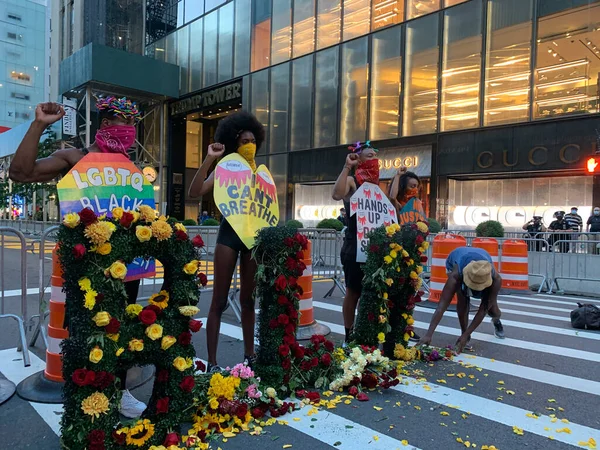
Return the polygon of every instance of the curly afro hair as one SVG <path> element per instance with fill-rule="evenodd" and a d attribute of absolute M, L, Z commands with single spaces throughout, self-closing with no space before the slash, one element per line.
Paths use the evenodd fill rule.
<path fill-rule="evenodd" d="M 225 147 L 225 155 L 233 153 L 238 149 L 237 140 L 241 133 L 245 131 L 249 131 L 253 133 L 256 141 L 257 151 L 265 140 L 265 129 L 258 119 L 252 114 L 246 111 L 239 111 L 228 116 L 219 122 L 214 136 L 215 142 L 222 143 Z"/>

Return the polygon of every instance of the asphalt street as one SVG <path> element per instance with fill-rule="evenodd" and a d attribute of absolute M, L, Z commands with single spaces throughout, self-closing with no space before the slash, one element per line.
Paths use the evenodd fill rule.
<path fill-rule="evenodd" d="M 262 436 L 243 434 L 213 446 L 223 449 L 280 449 L 290 444 L 292 448 L 331 449 L 443 449 L 491 446 L 501 449 L 545 449 L 590 448 L 590 437 L 600 444 L 600 332 L 573 330 L 570 325 L 569 314 L 581 297 L 523 293 L 503 296 L 499 298 L 506 335 L 504 340 L 495 339 L 491 322 L 487 319 L 472 337 L 473 349 L 452 361 L 429 364 L 416 363 L 410 367 L 411 374 L 396 389 L 369 393 L 371 401 L 344 403 L 309 416 L 306 408 L 284 417 L 282 422 L 267 428 Z M 60 406 L 33 404 L 14 396 L 0 407 L 0 432 L 5 449 L 59 449 L 58 424 L 61 413 Z M 16 383 L 44 367 L 44 345 L 41 339 L 31 348 L 32 366 L 24 369 L 21 354 L 17 352 L 17 328 L 13 322 L 3 318 L 0 329 L 0 375 Z M 0 260 L 2 271 L 0 278 L 1 299 L 7 312 L 19 313 L 21 298 L 20 250 L 16 244 L 5 241 Z M 331 281 L 314 283 L 315 318 L 332 329 L 330 338 L 340 343 L 343 330 L 341 313 L 342 295 L 337 288 L 330 298 L 322 298 L 332 285 Z M 231 308 L 225 311 L 219 346 L 219 364 L 232 365 L 242 360 L 241 328 Z M 27 254 L 27 317 L 37 313 L 40 257 L 37 249 Z M 459 333 L 458 321 L 454 312 L 447 312 L 432 342 L 438 346 L 453 344 Z M 425 305 L 415 309 L 416 328 L 420 334 L 429 323 L 433 310 Z M 193 337 L 199 358 L 206 358 L 205 334 L 202 330 Z M 210 289 L 201 296 L 199 317 L 205 321 L 211 295 Z M 143 401 L 149 398 L 151 385 L 147 384 L 132 392 Z M 47 252 L 41 259 L 45 265 L 44 286 L 48 285 L 51 263 Z M 157 285 L 144 285 L 140 297 L 147 297 L 160 287 L 160 280 Z M 600 305 L 600 300 L 588 299 L 592 303 Z M 207 264 L 209 280 L 212 266 Z"/>

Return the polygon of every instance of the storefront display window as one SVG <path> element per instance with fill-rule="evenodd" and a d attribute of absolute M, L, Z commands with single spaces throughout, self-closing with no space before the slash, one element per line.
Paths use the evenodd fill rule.
<path fill-rule="evenodd" d="M 273 3 L 272 36 L 271 60 L 270 64 L 277 64 L 289 60 L 291 55 L 291 0 L 278 0 Z"/>
<path fill-rule="evenodd" d="M 286 212 L 288 192 L 287 176 L 288 158 L 287 154 L 281 154 L 268 157 L 268 168 L 272 175 L 277 188 L 277 197 L 279 205 L 280 222 L 285 222 L 286 218 Z"/>
<path fill-rule="evenodd" d="M 316 53 L 315 74 L 315 106 L 314 129 L 314 147 L 326 147 L 336 145 L 337 141 L 337 134 L 338 112 L 339 47 L 336 47 Z"/>
<path fill-rule="evenodd" d="M 219 8 L 219 39 L 218 43 L 219 47 L 218 58 L 218 81 L 221 82 L 226 81 L 232 78 L 233 60 L 233 46 L 234 6 L 232 2 Z"/>
<path fill-rule="evenodd" d="M 358 37 L 369 33 L 370 29 L 371 0 L 345 0 L 344 2 L 343 39 L 344 41 Z"/>
<path fill-rule="evenodd" d="M 413 135 L 433 133 L 437 131 L 438 101 L 439 36 L 438 30 L 439 24 L 439 14 L 434 14 L 409 23 L 406 30 L 406 42 L 405 69 L 406 79 L 404 83 L 405 93 L 403 121 L 403 135 Z"/>
<path fill-rule="evenodd" d="M 194 120 L 186 120 L 186 168 L 190 168 L 195 169 L 199 168 L 202 158 L 202 149 L 199 147 L 202 139 L 202 123 Z"/>
<path fill-rule="evenodd" d="M 286 150 L 288 138 L 288 126 L 289 116 L 288 112 L 289 92 L 290 68 L 290 64 L 286 63 L 275 67 L 271 69 L 270 91 L 271 103 L 270 110 L 269 133 L 270 144 L 269 147 L 271 152 L 281 152 Z"/>
<path fill-rule="evenodd" d="M 214 11 L 205 17 L 204 24 L 204 42 L 203 65 L 203 86 L 207 87 L 217 83 L 217 53 L 218 31 L 218 11 Z"/>
<path fill-rule="evenodd" d="M 398 136 L 399 107 L 401 86 L 402 44 L 401 28 L 399 26 L 376 33 L 372 37 L 372 63 L 371 86 L 370 130 L 369 139 L 390 139 Z"/>
<path fill-rule="evenodd" d="M 340 144 L 346 144 L 360 140 L 365 140 L 366 132 L 368 79 L 368 41 L 366 37 L 342 44 L 342 77 L 341 90 Z"/>
<path fill-rule="evenodd" d="M 269 133 L 268 134 L 269 114 L 269 69 L 254 73 L 251 76 L 251 89 L 250 110 L 264 126 L 267 131 L 267 135 L 265 141 L 262 146 L 257 152 L 257 154 L 263 154 L 268 153 Z"/>
<path fill-rule="evenodd" d="M 294 187 L 294 219 L 301 221 L 305 227 L 315 227 L 321 220 L 331 218 L 337 218 L 340 214 L 340 210 L 343 206 L 342 202 L 333 200 L 332 197 L 333 184 L 324 184 L 310 185 L 296 184 Z"/>
<path fill-rule="evenodd" d="M 600 4 L 585 6 L 561 12 L 539 19 L 538 25 L 536 70 L 534 75 L 535 89 L 534 117 L 538 119 L 575 114 L 598 113 L 598 90 L 600 67 L 600 19 Z"/>
<path fill-rule="evenodd" d="M 293 57 L 298 57 L 314 51 L 315 45 L 315 0 L 295 0 L 293 14 L 294 18 L 293 35 Z"/>
<path fill-rule="evenodd" d="M 190 41 L 192 44 L 190 47 L 190 79 L 189 84 L 191 93 L 202 88 L 202 67 L 203 45 L 203 19 L 199 19 L 190 24 Z"/>
<path fill-rule="evenodd" d="M 251 7 L 251 0 L 235 0 L 235 34 L 234 45 L 235 49 L 234 54 L 234 67 L 233 74 L 235 78 L 249 72 L 250 66 L 250 29 Z"/>
<path fill-rule="evenodd" d="M 444 47 L 442 73 L 442 90 L 441 131 L 447 131 L 477 127 L 479 123 L 479 98 L 481 71 L 481 52 L 482 42 L 481 19 L 482 7 L 481 0 L 473 0 L 461 6 L 444 11 Z"/>
<path fill-rule="evenodd" d="M 401 23 L 404 19 L 404 0 L 373 0 L 372 5 L 372 30 L 374 30 L 395 24 Z"/>
<path fill-rule="evenodd" d="M 252 32 L 251 69 L 253 71 L 259 70 L 268 66 L 271 46 L 271 0 L 252 0 L 253 10 Z"/>
<path fill-rule="evenodd" d="M 491 0 L 488 5 L 488 33 L 486 57 L 485 106 L 484 125 L 496 125 L 526 121 L 529 116 L 530 103 L 529 98 L 531 46 L 531 37 L 533 0 Z"/>
<path fill-rule="evenodd" d="M 313 71 L 313 56 L 309 55 L 293 61 L 292 66 L 292 96 L 291 100 L 290 151 L 301 150 L 310 148 L 311 144 L 312 121 L 311 120 L 312 113 Z"/>
<path fill-rule="evenodd" d="M 319 50 L 339 43 L 341 35 L 341 9 L 340 0 L 319 0 L 317 3 L 317 49 Z"/>
<path fill-rule="evenodd" d="M 420 16 L 432 13 L 439 10 L 441 1 L 439 0 L 407 0 L 407 19 L 413 19 Z"/>

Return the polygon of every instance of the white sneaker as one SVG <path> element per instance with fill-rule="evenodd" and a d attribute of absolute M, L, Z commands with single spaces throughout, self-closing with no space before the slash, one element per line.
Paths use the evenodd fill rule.
<path fill-rule="evenodd" d="M 146 404 L 138 400 L 131 394 L 129 390 L 122 390 L 122 397 L 119 412 L 124 416 L 128 418 L 136 418 L 140 416 L 148 406 Z"/>

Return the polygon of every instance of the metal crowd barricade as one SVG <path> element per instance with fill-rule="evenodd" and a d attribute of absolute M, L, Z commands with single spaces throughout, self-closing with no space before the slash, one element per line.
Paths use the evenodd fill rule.
<path fill-rule="evenodd" d="M 26 240 L 23 233 L 10 227 L 0 227 L 0 285 L 1 289 L 0 300 L 0 319 L 5 318 L 10 318 L 16 321 L 18 326 L 19 336 L 17 347 L 17 351 L 23 351 L 23 359 L 25 367 L 30 366 L 30 358 L 28 350 L 25 329 L 25 323 L 27 323 L 27 259 Z M 16 236 L 20 245 L 20 273 L 20 315 L 13 312 L 7 312 L 6 303 L 6 272 L 5 268 L 7 247 L 6 234 L 8 234 Z"/>
<path fill-rule="evenodd" d="M 600 282 L 600 257 L 596 252 L 600 245 L 600 239 L 554 240 L 551 250 L 553 254 L 552 259 L 551 284 L 549 289 L 549 293 L 557 292 L 561 290 L 558 280 L 570 280 L 577 283 L 576 288 L 580 292 L 585 290 L 581 283 L 595 283 Z M 595 292 L 595 288 L 590 288 L 590 291 Z M 585 252 L 580 252 L 577 250 L 585 250 Z M 589 251 L 591 245 L 592 252 Z"/>
<path fill-rule="evenodd" d="M 343 241 L 343 233 L 330 229 L 305 228 L 297 230 L 312 241 L 312 263 L 313 281 L 324 281 L 331 280 L 333 284 L 329 291 L 325 294 L 325 298 L 329 297 L 334 293 L 336 286 L 345 296 L 345 284 L 343 278 L 343 273 L 340 256 L 341 248 Z"/>

